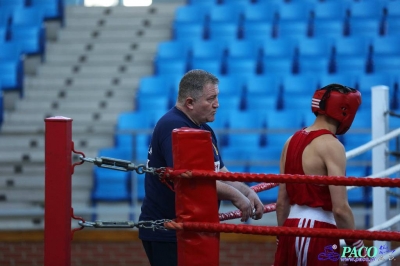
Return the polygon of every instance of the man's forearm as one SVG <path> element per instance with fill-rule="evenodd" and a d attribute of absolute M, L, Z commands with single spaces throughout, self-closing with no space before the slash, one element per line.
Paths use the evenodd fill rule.
<path fill-rule="evenodd" d="M 244 183 L 243 182 L 233 181 L 221 181 L 224 183 L 228 185 L 232 186 L 238 190 L 243 194 L 246 196 L 248 196 L 250 192 L 251 188 Z"/>
<path fill-rule="evenodd" d="M 225 182 L 221 181 L 217 181 L 216 184 L 217 193 L 218 199 L 223 200 L 233 200 L 237 197 L 239 193 L 238 189 Z"/>

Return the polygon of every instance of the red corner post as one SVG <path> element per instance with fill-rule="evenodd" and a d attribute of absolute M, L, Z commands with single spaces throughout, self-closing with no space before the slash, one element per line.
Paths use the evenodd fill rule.
<path fill-rule="evenodd" d="M 174 182 L 175 194 L 176 222 L 204 222 L 219 223 L 218 212 L 218 206 L 215 180 L 208 180 L 177 178 Z M 172 134 L 174 170 L 193 169 L 214 171 L 214 156 L 210 132 L 202 130 L 187 128 L 175 129 Z M 210 266 L 219 265 L 219 233 L 203 233 L 177 230 L 178 258 L 178 266 L 201 266 L 208 265 Z"/>
<path fill-rule="evenodd" d="M 45 119 L 45 214 L 44 251 L 44 266 L 70 266 L 71 260 L 71 167 L 72 163 L 71 159 L 72 147 L 72 119 L 64 117 L 51 117 Z"/>

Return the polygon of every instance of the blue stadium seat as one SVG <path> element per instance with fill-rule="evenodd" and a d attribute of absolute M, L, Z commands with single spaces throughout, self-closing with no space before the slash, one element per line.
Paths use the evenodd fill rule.
<path fill-rule="evenodd" d="M 261 147 L 261 134 L 257 133 L 230 133 L 227 137 L 228 142 L 226 143 L 230 146 L 234 146 L 245 147 L 248 152 L 249 149 L 253 150 L 258 148 Z"/>
<path fill-rule="evenodd" d="M 212 22 L 224 22 L 235 23 L 237 24 L 241 22 L 242 18 L 243 8 L 243 4 L 237 3 L 227 3 L 225 4 L 215 5 L 210 8 L 209 15 L 209 21 Z"/>
<path fill-rule="evenodd" d="M 383 15 L 383 5 L 377 1 L 351 1 L 348 7 L 349 14 L 351 18 L 381 18 Z"/>
<path fill-rule="evenodd" d="M 95 202 L 100 201 L 130 201 L 131 197 L 130 184 L 130 177 L 131 173 L 129 172 L 117 171 L 108 169 L 100 168 L 94 168 L 94 182 L 92 191 L 91 200 Z"/>
<path fill-rule="evenodd" d="M 289 75 L 293 73 L 293 59 L 291 58 L 265 58 L 265 56 L 262 60 L 262 73 L 265 74 L 270 74 L 281 75 L 281 76 L 285 75 Z"/>
<path fill-rule="evenodd" d="M 137 163 L 145 163 L 147 159 L 147 154 L 151 139 L 150 131 L 149 129 L 147 133 L 139 131 L 137 132 L 131 131 L 133 132 L 120 134 L 119 133 L 115 134 L 115 148 L 120 149 L 124 149 L 128 151 L 130 155 L 131 160 Z"/>
<path fill-rule="evenodd" d="M 239 40 L 228 43 L 227 48 L 227 57 L 230 58 L 247 58 L 258 59 L 260 55 L 260 51 L 261 52 L 259 43 L 250 40 L 242 39 L 240 40 Z"/>
<path fill-rule="evenodd" d="M 347 5 L 342 1 L 318 1 L 312 6 L 313 18 L 319 21 L 330 20 L 342 21 L 343 22 L 346 15 L 346 7 Z"/>
<path fill-rule="evenodd" d="M 117 149 L 114 147 L 110 147 L 112 148 L 103 148 L 99 149 L 98 154 L 99 157 L 106 157 L 115 158 L 123 160 L 130 160 L 130 153 L 125 149 Z"/>
<path fill-rule="evenodd" d="M 266 58 L 286 58 L 292 60 L 294 57 L 295 53 L 295 49 L 297 45 L 297 40 L 291 38 L 287 38 L 281 37 L 282 38 L 274 39 L 268 39 L 261 43 L 261 52 L 263 57 Z"/>
<path fill-rule="evenodd" d="M 11 8 L 15 9 L 18 8 L 22 8 L 26 7 L 26 0 L 11 0 L 13 1 L 7 0 L 0 0 L 0 9 L 7 8 Z"/>
<path fill-rule="evenodd" d="M 367 202 L 365 202 L 364 193 L 364 188 L 362 187 L 356 187 L 348 191 L 348 200 L 349 204 L 363 204 Z M 357 172 L 350 172 L 349 170 L 349 176 L 355 176 L 352 174 L 360 174 Z"/>
<path fill-rule="evenodd" d="M 323 74 L 327 73 L 332 72 L 331 64 L 333 63 L 332 58 L 332 49 L 333 45 L 330 39 L 324 38 L 301 38 L 298 43 L 298 55 L 295 59 L 295 73 L 316 73 Z"/>
<path fill-rule="evenodd" d="M 144 97 L 137 99 L 137 110 L 143 111 L 147 110 L 151 110 L 153 109 L 166 112 L 168 109 L 172 107 L 171 104 L 169 95 L 165 94 L 163 95 L 158 95 L 158 97 Z"/>
<path fill-rule="evenodd" d="M 351 128 L 343 137 L 344 137 L 344 144 L 346 151 L 349 151 L 359 147 L 365 144 L 371 140 L 371 136 L 370 134 L 362 133 L 358 133 L 352 132 L 356 130 Z M 369 150 L 349 160 L 349 164 L 350 166 L 350 162 L 365 161 L 371 162 L 372 158 L 372 150 Z"/>
<path fill-rule="evenodd" d="M 44 28 L 39 27 L 22 26 L 16 25 L 11 27 L 11 39 L 12 41 L 20 44 L 23 53 L 28 54 L 38 54 L 42 56 L 42 61 L 44 61 L 45 49 L 45 43 Z"/>
<path fill-rule="evenodd" d="M 229 75 L 235 75 L 246 76 L 253 75 L 257 73 L 258 65 L 258 60 L 253 58 L 243 58 L 229 57 L 227 58 L 226 67 L 226 73 Z"/>
<path fill-rule="evenodd" d="M 278 6 L 278 13 L 280 22 L 285 21 L 289 21 L 289 20 L 293 21 L 302 22 L 308 22 L 309 19 L 311 14 L 312 6 L 306 2 L 294 2 L 290 1 L 292 2 L 284 2 Z"/>
<path fill-rule="evenodd" d="M 239 35 L 239 31 L 238 24 L 233 22 L 228 22 L 210 21 L 207 28 L 208 36 L 209 39 L 213 40 L 217 40 L 221 42 L 225 45 L 227 45 L 230 41 L 234 41 L 238 39 Z"/>
<path fill-rule="evenodd" d="M 384 85 L 389 87 L 389 88 L 394 86 L 394 81 L 393 76 L 387 73 L 383 72 L 379 73 L 378 73 L 359 75 L 358 80 L 358 89 L 362 94 L 363 92 L 363 99 L 365 94 L 370 95 L 371 95 L 371 87 L 380 85 Z"/>
<path fill-rule="evenodd" d="M 388 17 L 386 21 L 386 23 L 385 34 L 389 36 L 395 36 L 399 34 L 400 34 L 400 17 Z"/>
<path fill-rule="evenodd" d="M 220 147 L 220 151 L 225 164 L 226 164 L 228 169 L 231 170 L 231 165 L 235 165 L 241 161 L 247 161 L 249 157 L 249 148 L 245 146 L 241 146 L 234 144 L 232 145 L 227 146 L 223 147 Z"/>
<path fill-rule="evenodd" d="M 381 22 L 380 18 L 376 18 L 374 17 L 372 18 L 364 18 L 356 19 L 350 18 L 349 25 L 349 35 L 352 36 L 360 36 L 375 37 L 381 35 Z"/>
<path fill-rule="evenodd" d="M 158 75 L 184 75 L 185 72 L 186 74 L 187 68 L 187 61 L 184 59 L 159 59 L 155 61 L 155 74 Z"/>
<path fill-rule="evenodd" d="M 301 95 L 297 95 L 294 97 L 290 97 L 290 92 L 289 94 L 285 94 L 282 98 L 282 104 L 281 108 L 284 110 L 290 110 L 303 118 L 301 124 L 305 124 L 304 113 L 309 113 L 311 109 L 311 99 L 312 95 L 307 94 Z"/>
<path fill-rule="evenodd" d="M 385 1 L 384 7 L 388 18 L 399 18 L 400 16 L 400 2 L 398 1 L 387 1 L 386 3 Z"/>
<path fill-rule="evenodd" d="M 153 97 L 155 96 L 168 94 L 172 93 L 172 83 L 170 79 L 165 76 L 159 75 L 155 75 L 157 76 L 145 76 L 140 79 L 139 84 L 139 85 L 136 97 L 138 98 L 145 97 Z"/>
<path fill-rule="evenodd" d="M 277 109 L 278 101 L 278 95 L 272 94 L 268 94 L 270 95 L 247 95 L 245 99 L 246 101 L 246 110 L 252 110 L 256 111 L 267 110 L 273 110 Z"/>
<path fill-rule="evenodd" d="M 219 77 L 222 73 L 222 69 L 223 65 L 222 64 L 222 60 L 213 58 L 192 58 L 191 63 L 189 69 L 202 69 L 211 73 Z"/>
<path fill-rule="evenodd" d="M 192 51 L 191 58 L 192 60 L 197 59 L 214 59 L 223 60 L 224 57 L 226 52 L 226 45 L 216 40 L 199 40 L 192 43 Z"/>
<path fill-rule="evenodd" d="M 398 74 L 398 70 L 400 69 L 400 55 L 396 55 L 389 57 L 377 55 L 373 57 L 373 71 L 374 73 L 385 72 L 393 74 Z"/>
<path fill-rule="evenodd" d="M 0 26 L 0 43 L 2 43 L 6 42 L 7 34 L 7 27 L 5 26 L 1 26 L 1 23 Z"/>
<path fill-rule="evenodd" d="M 275 163 L 279 163 L 280 158 L 283 146 L 281 148 L 277 145 L 268 145 L 268 146 L 260 148 L 256 150 L 249 154 L 249 158 L 252 163 L 256 163 L 258 161 L 270 161 Z M 267 174 L 275 173 L 275 174 L 279 173 L 279 167 L 275 166 L 264 165 L 262 166 L 250 166 L 250 171 L 254 173 L 262 173 Z"/>
<path fill-rule="evenodd" d="M 262 111 L 258 114 L 254 111 L 233 111 L 226 115 L 230 130 L 231 129 L 240 129 L 244 130 L 249 129 L 247 130 L 254 129 L 261 129 L 266 127 L 266 111 Z"/>
<path fill-rule="evenodd" d="M 219 3 L 219 0 L 188 0 L 188 4 L 191 5 L 196 5 L 205 6 L 207 7 L 215 5 Z"/>
<path fill-rule="evenodd" d="M 236 75 L 223 75 L 218 78 L 219 80 L 219 86 L 218 84 L 219 92 L 219 100 L 221 101 L 226 96 L 234 95 L 235 96 L 241 97 L 244 92 L 244 79 Z"/>
<path fill-rule="evenodd" d="M 186 6 L 181 6 L 176 9 L 174 18 L 174 22 L 181 23 L 179 24 L 188 23 L 196 23 L 204 26 L 207 19 L 208 19 L 209 11 L 210 8 L 200 5 L 184 5 Z"/>
<path fill-rule="evenodd" d="M 138 201 L 143 201 L 143 200 L 145 196 L 145 176 L 142 174 L 138 174 L 134 173 L 134 174 L 136 177 L 136 181 L 137 181 L 136 185 L 137 197 Z"/>
<path fill-rule="evenodd" d="M 240 94 L 225 94 L 224 96 L 220 97 L 219 98 L 219 107 L 217 112 L 220 113 L 222 113 L 225 117 L 225 115 L 235 111 L 237 111 L 241 109 L 243 104 L 242 102 L 243 100 Z"/>
<path fill-rule="evenodd" d="M 116 132 L 121 131 L 136 130 L 144 130 L 153 128 L 157 120 L 164 114 L 162 110 L 158 111 L 153 109 L 154 110 L 134 111 L 123 112 L 118 115 L 116 127 Z"/>
<path fill-rule="evenodd" d="M 10 8 L 5 7 L 1 7 L 0 10 L 0 26 L 9 26 L 11 23 L 12 13 L 12 9 Z"/>
<path fill-rule="evenodd" d="M 267 128 L 270 129 L 300 129 L 302 125 L 302 119 L 303 119 L 302 115 L 298 113 L 294 114 L 293 115 L 293 111 L 288 109 L 283 109 L 285 110 L 270 110 L 267 114 Z"/>
<path fill-rule="evenodd" d="M 304 58 L 299 60 L 297 69 L 294 73 L 307 74 L 312 74 L 312 73 L 320 75 L 323 74 L 331 73 L 332 72 L 331 63 L 330 59 L 326 58 Z"/>
<path fill-rule="evenodd" d="M 344 36 L 345 30 L 344 26 L 344 22 L 341 20 L 329 20 L 315 19 L 312 24 L 311 28 L 312 30 L 312 34 L 311 32 L 312 37 L 321 38 L 338 38 Z"/>
<path fill-rule="evenodd" d="M 318 87 L 318 80 L 316 76 L 311 74 L 303 74 L 299 75 L 290 75 L 283 77 L 283 91 L 285 96 L 293 98 L 297 96 L 298 95 L 307 95 L 311 96 Z"/>
<path fill-rule="evenodd" d="M 350 131 L 358 129 L 371 129 L 372 124 L 371 119 L 372 121 L 371 114 L 371 106 L 369 102 L 369 106 L 367 102 L 368 101 L 364 101 L 366 97 L 365 98 L 363 93 L 362 97 L 363 97 L 361 106 L 357 112 L 355 119 L 353 121 Z"/>
<path fill-rule="evenodd" d="M 12 42 L 6 42 L 4 43 L 0 43 L 0 81 L 2 85 L 2 90 L 19 90 L 21 98 L 23 95 L 23 78 L 24 74 L 23 69 L 23 55 L 21 50 L 19 44 Z"/>
<path fill-rule="evenodd" d="M 261 96 L 264 95 L 278 95 L 279 91 L 280 83 L 280 78 L 279 78 L 275 75 L 252 75 L 254 76 L 250 76 L 247 78 L 246 87 L 246 91 L 247 95 Z"/>
<path fill-rule="evenodd" d="M 285 37 L 299 38 L 303 38 L 309 36 L 311 32 L 309 23 L 307 21 L 285 20 L 281 20 L 283 21 L 279 21 L 277 25 L 277 29 L 276 33 L 278 38 Z"/>
<path fill-rule="evenodd" d="M 373 54 L 376 55 L 382 56 L 386 56 L 390 57 L 394 55 L 400 55 L 400 35 L 392 35 L 388 36 L 383 36 L 375 38 L 372 39 Z"/>
<path fill-rule="evenodd" d="M 331 55 L 333 46 L 333 44 L 331 40 L 326 38 L 301 38 L 298 42 L 298 53 L 300 60 L 304 58 L 311 57 L 321 57 L 329 59 Z"/>
<path fill-rule="evenodd" d="M 44 61 L 45 45 L 45 33 L 44 18 L 43 9 L 32 7 L 27 8 L 15 9 L 12 14 L 12 23 L 10 27 L 11 37 L 12 40 L 18 42 L 21 46 L 22 52 L 29 54 L 38 54 L 42 55 L 42 61 Z"/>
<path fill-rule="evenodd" d="M 240 5 L 245 6 L 251 4 L 252 4 L 253 1 L 251 0 L 220 0 L 220 3 L 226 5 Z"/>
<path fill-rule="evenodd" d="M 159 59 L 186 59 L 188 58 L 191 47 L 190 45 L 183 41 L 171 40 L 173 41 L 167 41 L 161 42 L 158 44 L 155 61 Z"/>
<path fill-rule="evenodd" d="M 367 58 L 364 56 L 354 56 L 350 57 L 344 57 L 336 58 L 335 62 L 334 63 L 335 69 L 335 73 L 342 74 L 356 74 L 358 75 L 368 73 L 367 68 Z"/>
<path fill-rule="evenodd" d="M 62 25 L 64 25 L 64 1 L 60 0 L 30 0 L 31 6 L 37 7 L 43 10 L 45 20 L 53 20 L 57 19 L 61 21 Z"/>
<path fill-rule="evenodd" d="M 193 22 L 195 23 L 182 22 L 174 21 L 173 24 L 173 39 L 177 40 L 190 42 L 198 40 L 202 40 L 204 37 L 204 25 L 201 23 Z"/>
<path fill-rule="evenodd" d="M 267 2 L 259 3 L 261 2 L 257 2 L 252 4 L 245 7 L 243 15 L 244 15 L 244 20 L 248 22 L 265 22 L 272 23 L 274 20 L 278 7 L 277 5 L 273 3 Z"/>
<path fill-rule="evenodd" d="M 343 73 L 341 74 L 330 74 L 320 75 L 318 78 L 318 87 L 322 88 L 322 87 L 335 83 L 344 85 L 352 88 L 356 88 L 356 77 L 359 75 L 354 75 Z"/>
<path fill-rule="evenodd" d="M 264 40 L 268 40 L 272 38 L 274 33 L 273 32 L 273 24 L 272 22 L 264 21 L 249 21 L 245 20 L 243 23 L 241 30 L 242 36 L 243 39 L 252 41 L 261 42 Z"/>
<path fill-rule="evenodd" d="M 334 39 L 334 44 L 336 57 L 343 57 L 347 58 L 353 56 L 362 56 L 367 57 L 370 51 L 372 43 L 372 38 L 360 35 L 355 35 L 357 36 L 352 36 Z"/>

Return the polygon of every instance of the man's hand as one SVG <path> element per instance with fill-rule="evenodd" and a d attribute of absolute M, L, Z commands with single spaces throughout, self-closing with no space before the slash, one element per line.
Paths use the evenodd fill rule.
<path fill-rule="evenodd" d="M 231 200 L 232 204 L 238 208 L 242 213 L 242 216 L 241 221 L 244 222 L 248 220 L 253 214 L 253 205 L 252 205 L 250 200 L 241 193 L 238 190 L 237 193 L 235 197 Z"/>
<path fill-rule="evenodd" d="M 257 193 L 250 189 L 250 191 L 247 197 L 250 201 L 255 210 L 254 211 L 253 215 L 252 213 L 252 218 L 256 220 L 261 219 L 264 213 L 264 206 L 257 194 Z"/>

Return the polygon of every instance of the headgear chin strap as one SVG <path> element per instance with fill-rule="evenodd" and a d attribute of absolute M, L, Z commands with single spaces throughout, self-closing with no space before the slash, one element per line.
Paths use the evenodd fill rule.
<path fill-rule="evenodd" d="M 312 112 L 317 115 L 318 114 L 322 114 L 332 118 L 340 123 L 335 134 L 340 135 L 346 133 L 351 126 L 356 114 L 357 110 L 361 103 L 361 93 L 354 89 L 338 84 L 330 84 L 320 89 L 316 90 L 312 99 Z"/>

